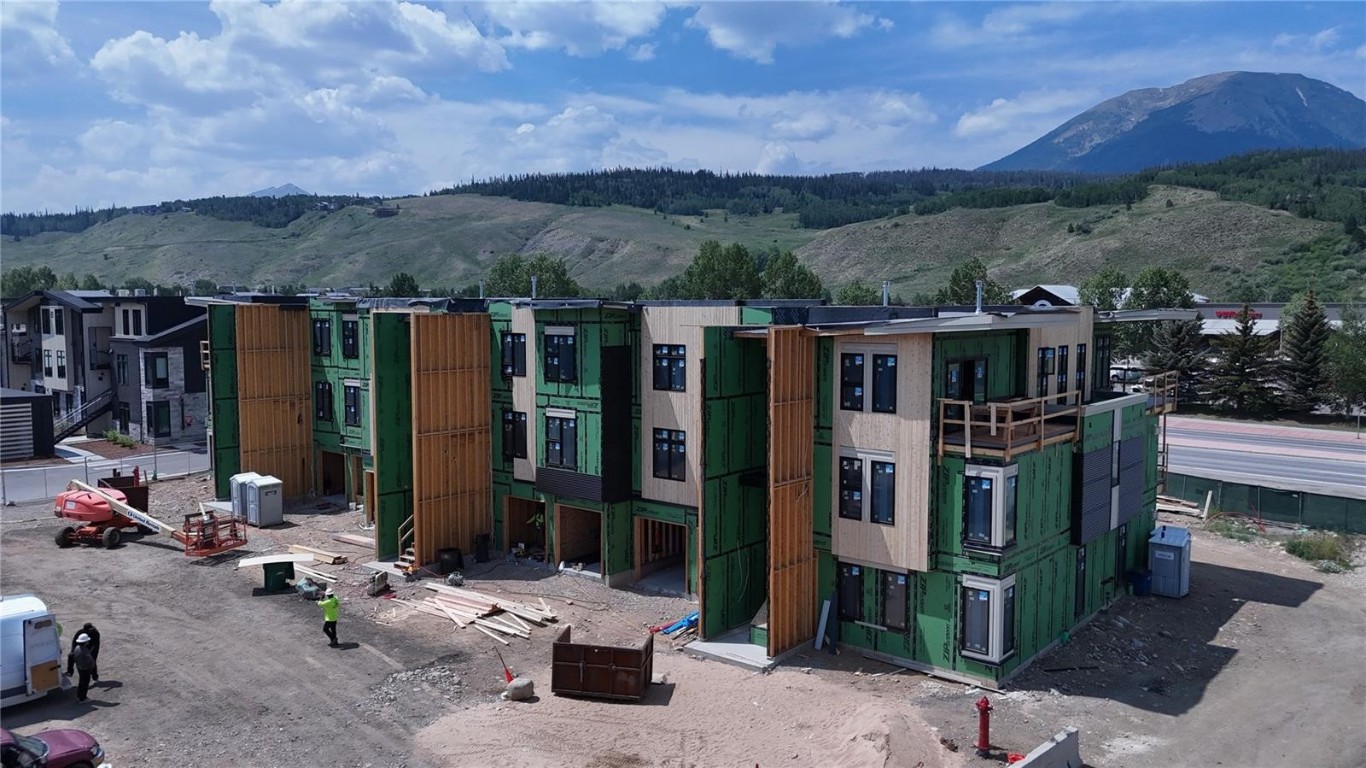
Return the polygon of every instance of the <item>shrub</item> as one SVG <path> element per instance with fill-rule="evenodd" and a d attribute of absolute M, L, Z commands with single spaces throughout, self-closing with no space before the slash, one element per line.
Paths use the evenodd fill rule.
<path fill-rule="evenodd" d="M 1285 548 L 1288 553 L 1305 560 L 1318 564 L 1321 570 L 1325 570 L 1329 567 L 1351 568 L 1350 544 L 1341 534 L 1326 532 L 1320 532 L 1296 536 L 1286 541 Z"/>
<path fill-rule="evenodd" d="M 1210 532 L 1216 533 L 1224 537 L 1244 542 L 1251 541 L 1257 538 L 1258 534 L 1257 530 L 1247 523 L 1229 517 L 1213 517 L 1206 523 L 1205 529 Z"/>
<path fill-rule="evenodd" d="M 137 444 L 137 440 L 114 429 L 110 428 L 103 433 L 103 438 L 119 446 L 126 448 L 134 448 Z"/>

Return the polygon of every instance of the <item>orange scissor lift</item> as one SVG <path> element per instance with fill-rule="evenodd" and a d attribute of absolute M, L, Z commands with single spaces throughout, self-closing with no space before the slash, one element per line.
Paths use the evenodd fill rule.
<path fill-rule="evenodd" d="M 57 546 L 66 547 L 76 543 L 99 543 L 111 548 L 119 542 L 124 528 L 135 527 L 150 533 L 165 532 L 183 544 L 186 556 L 209 556 L 243 546 L 247 543 L 245 522 L 235 517 L 220 517 L 200 504 L 199 513 L 185 515 L 182 528 L 178 529 L 129 505 L 125 494 L 116 488 L 98 488 L 77 480 L 72 480 L 66 490 L 56 496 L 54 515 L 78 524 L 63 528 L 56 536 Z"/>

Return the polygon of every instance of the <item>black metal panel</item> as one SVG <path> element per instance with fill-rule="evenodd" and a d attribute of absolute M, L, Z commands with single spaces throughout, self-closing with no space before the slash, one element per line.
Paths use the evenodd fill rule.
<path fill-rule="evenodd" d="M 564 497 L 590 501 L 603 502 L 603 477 L 579 473 L 574 471 L 541 466 L 536 468 L 536 490 L 554 494 L 558 497 Z"/>
<path fill-rule="evenodd" d="M 601 451 L 602 461 L 601 498 L 596 500 L 614 502 L 629 500 L 632 494 L 632 456 L 636 445 L 633 434 L 631 412 L 632 357 L 630 346 L 602 347 L 600 380 L 602 417 Z"/>
<path fill-rule="evenodd" d="M 1142 509 L 1145 492 L 1145 456 L 1146 440 L 1141 436 L 1122 441 L 1120 445 L 1120 473 L 1118 515 L 1118 524 L 1123 524 L 1137 516 Z"/>
<path fill-rule="evenodd" d="M 1081 479 L 1075 490 L 1073 509 L 1072 543 L 1081 546 L 1110 531 L 1111 493 L 1112 487 L 1110 477 L 1111 449 L 1107 448 L 1077 456 L 1075 476 Z"/>

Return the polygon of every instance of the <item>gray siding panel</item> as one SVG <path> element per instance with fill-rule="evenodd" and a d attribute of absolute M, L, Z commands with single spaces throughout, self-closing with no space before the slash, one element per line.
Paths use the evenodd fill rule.
<path fill-rule="evenodd" d="M 1080 455 L 1076 458 L 1079 465 L 1077 473 L 1081 479 L 1074 502 L 1073 544 L 1083 545 L 1110 531 L 1111 480 L 1110 475 L 1111 452 L 1108 448 Z"/>
<path fill-rule="evenodd" d="M 1120 471 L 1118 523 L 1123 524 L 1137 516 L 1142 510 L 1145 492 L 1145 453 L 1146 441 L 1142 436 L 1120 442 Z"/>

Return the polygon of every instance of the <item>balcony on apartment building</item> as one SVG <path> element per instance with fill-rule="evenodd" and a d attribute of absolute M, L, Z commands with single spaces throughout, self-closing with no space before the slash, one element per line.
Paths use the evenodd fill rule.
<path fill-rule="evenodd" d="M 1017 397 L 979 402 L 941 398 L 939 402 L 938 425 L 938 456 L 961 455 L 967 458 L 982 457 L 997 457 L 1006 463 L 1019 454 L 1042 449 L 1048 445 L 1076 440 L 1081 393 L 1073 391 L 1059 395 L 1030 398 Z"/>
<path fill-rule="evenodd" d="M 14 363 L 31 363 L 33 359 L 33 340 L 26 337 L 26 335 L 17 337 L 12 335 L 10 342 L 10 360 Z"/>
<path fill-rule="evenodd" d="M 95 349 L 91 349 L 89 354 L 90 356 L 90 368 L 93 370 L 106 370 L 111 368 L 112 353 L 109 351 L 99 351 Z"/>

